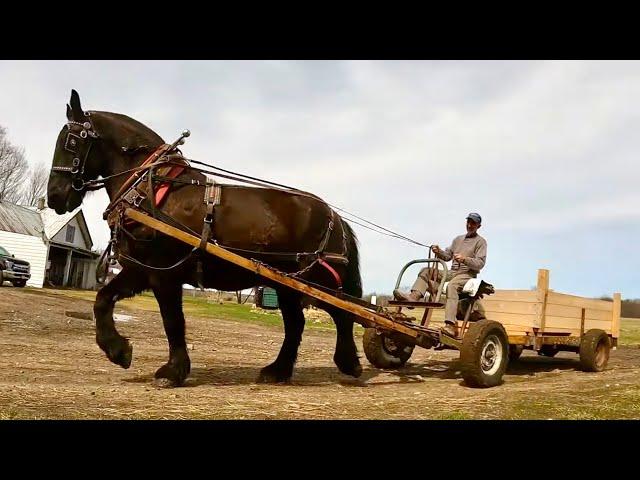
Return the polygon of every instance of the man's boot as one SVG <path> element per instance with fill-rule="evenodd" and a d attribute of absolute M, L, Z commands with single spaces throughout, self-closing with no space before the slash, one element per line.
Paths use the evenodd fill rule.
<path fill-rule="evenodd" d="M 445 325 L 442 329 L 443 332 L 449 336 L 456 338 L 457 338 L 457 327 L 456 323 L 448 321 L 445 321 Z"/>
<path fill-rule="evenodd" d="M 395 298 L 400 301 L 417 302 L 422 301 L 423 295 L 420 291 L 413 290 L 408 294 L 401 291 L 397 289 L 393 293 Z"/>

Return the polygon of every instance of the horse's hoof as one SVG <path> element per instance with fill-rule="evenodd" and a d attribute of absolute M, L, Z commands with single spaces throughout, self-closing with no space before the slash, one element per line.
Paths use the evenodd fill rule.
<path fill-rule="evenodd" d="M 362 375 L 363 369 L 358 359 L 348 361 L 338 358 L 334 357 L 334 361 L 339 370 L 344 374 L 357 378 Z"/>
<path fill-rule="evenodd" d="M 123 337 L 116 337 L 104 345 L 104 349 L 99 341 L 98 343 L 105 352 L 111 362 L 120 366 L 125 369 L 129 368 L 131 364 L 133 347 L 129 341 Z"/>
<path fill-rule="evenodd" d="M 125 369 L 129 368 L 132 362 L 132 355 L 133 347 L 129 341 L 125 340 L 126 345 L 121 353 L 118 364 Z"/>
<path fill-rule="evenodd" d="M 188 374 L 189 366 L 185 364 L 181 368 L 175 365 L 169 364 L 165 364 L 157 370 L 154 376 L 155 378 L 154 383 L 160 383 L 164 388 L 169 387 L 178 387 L 183 385 Z"/>
<path fill-rule="evenodd" d="M 271 366 L 267 366 L 262 369 L 257 379 L 256 378 L 256 383 L 286 384 L 290 384 L 291 382 L 292 373 L 288 373 L 279 371 L 275 368 Z"/>
<path fill-rule="evenodd" d="M 177 386 L 174 382 L 169 379 L 165 378 L 155 378 L 153 381 L 153 385 L 157 388 L 173 388 Z"/>

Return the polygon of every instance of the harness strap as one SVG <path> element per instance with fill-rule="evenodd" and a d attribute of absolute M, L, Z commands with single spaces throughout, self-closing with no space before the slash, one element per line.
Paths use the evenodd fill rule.
<path fill-rule="evenodd" d="M 163 144 L 156 149 L 136 170 L 122 185 L 114 197 L 114 199 L 107 207 L 103 215 L 104 219 L 114 207 L 121 199 L 122 196 L 127 194 L 129 190 L 137 181 L 141 180 L 140 173 L 143 169 L 147 174 L 147 167 L 152 164 L 161 156 L 168 151 L 171 145 Z"/>
<path fill-rule="evenodd" d="M 327 269 L 333 276 L 339 289 L 343 288 L 342 287 L 342 281 L 339 275 L 333 267 L 328 263 L 321 258 L 318 258 L 318 263 Z"/>
<path fill-rule="evenodd" d="M 206 252 L 206 246 L 211 235 L 214 219 L 214 210 L 215 206 L 220 204 L 221 196 L 221 186 L 213 181 L 207 181 L 207 185 L 204 194 L 204 202 L 206 205 L 206 214 L 203 221 L 203 227 L 200 244 L 198 248 Z M 196 275 L 198 286 L 202 291 L 204 288 L 202 280 L 203 276 L 202 259 L 200 256 L 197 261 Z"/>
<path fill-rule="evenodd" d="M 334 227 L 334 212 L 331 208 L 331 213 L 328 226 L 324 236 L 316 252 L 317 253 L 323 253 L 326 247 L 329 240 Z"/>

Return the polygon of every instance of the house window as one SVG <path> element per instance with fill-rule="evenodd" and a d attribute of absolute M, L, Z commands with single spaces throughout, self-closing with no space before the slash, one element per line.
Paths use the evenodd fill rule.
<path fill-rule="evenodd" d="M 71 243 L 73 243 L 74 239 L 75 231 L 75 227 L 70 225 L 68 227 L 67 225 L 66 236 L 66 242 Z"/>

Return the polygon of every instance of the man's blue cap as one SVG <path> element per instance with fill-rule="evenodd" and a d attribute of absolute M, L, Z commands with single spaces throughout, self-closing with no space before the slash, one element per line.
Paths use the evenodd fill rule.
<path fill-rule="evenodd" d="M 469 219 L 475 222 L 476 223 L 481 224 L 482 218 L 481 220 L 481 216 L 477 213 L 469 213 L 469 216 L 468 214 L 467 219 Z"/>

